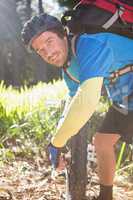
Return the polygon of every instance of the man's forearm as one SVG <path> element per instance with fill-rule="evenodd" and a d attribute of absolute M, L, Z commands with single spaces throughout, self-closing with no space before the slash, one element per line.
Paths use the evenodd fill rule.
<path fill-rule="evenodd" d="M 78 133 L 85 123 L 87 122 L 94 112 L 96 108 L 96 106 L 99 101 L 101 93 L 103 78 L 94 78 L 85 82 L 78 91 L 76 95 L 73 98 L 65 114 L 64 118 L 58 127 L 57 132 L 53 138 L 52 139 L 52 144 L 57 147 L 61 147 L 65 145 L 68 139 L 69 139 L 73 136 Z M 93 90 L 89 92 L 89 89 Z"/>
<path fill-rule="evenodd" d="M 63 111 L 60 118 L 58 122 L 57 129 L 57 131 L 63 122 L 68 109 L 70 103 L 73 97 L 68 96 L 65 101 L 65 103 Z"/>

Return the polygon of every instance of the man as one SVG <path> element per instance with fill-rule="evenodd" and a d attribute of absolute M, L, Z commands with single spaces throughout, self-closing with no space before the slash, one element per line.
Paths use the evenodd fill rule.
<path fill-rule="evenodd" d="M 108 97 L 112 100 L 113 104 L 107 113 L 103 123 L 95 135 L 94 140 L 94 144 L 96 149 L 98 162 L 100 183 L 100 192 L 98 200 L 113 200 L 112 193 L 113 181 L 115 170 L 115 160 L 114 147 L 120 137 L 125 141 L 129 142 L 131 140 L 133 132 L 133 98 L 132 94 L 133 90 L 133 74 L 132 70 L 133 56 L 133 41 L 124 37 L 109 33 L 88 34 L 84 34 L 70 40 L 67 36 L 61 23 L 56 18 L 46 14 L 44 14 L 34 17 L 25 24 L 22 33 L 22 37 L 25 44 L 34 50 L 47 62 L 57 67 L 62 69 L 64 78 L 70 91 L 69 93 L 72 99 L 63 117 L 59 123 L 56 133 L 52 139 L 51 143 L 49 146 L 49 151 L 51 158 L 51 163 L 56 167 L 58 167 L 59 156 L 60 148 L 66 144 L 67 140 L 77 133 L 90 118 L 94 112 L 101 96 L 101 90 L 103 85 L 106 86 Z"/>

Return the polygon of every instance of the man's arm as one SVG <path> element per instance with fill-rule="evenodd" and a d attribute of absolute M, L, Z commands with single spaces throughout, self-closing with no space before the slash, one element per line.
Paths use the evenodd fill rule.
<path fill-rule="evenodd" d="M 79 131 L 90 118 L 94 112 L 99 101 L 101 94 L 101 90 L 103 82 L 103 78 L 101 77 L 94 77 L 96 78 L 92 78 L 85 81 L 78 90 L 75 96 L 74 96 L 65 113 L 64 120 L 63 118 L 62 123 L 59 123 L 56 134 L 55 135 L 52 139 L 52 141 L 51 143 L 56 147 L 62 147 L 66 144 L 67 140 L 79 132 Z"/>
<path fill-rule="evenodd" d="M 63 111 L 57 125 L 57 131 L 59 126 L 60 127 L 64 120 L 64 118 L 68 109 L 68 107 L 73 97 L 69 96 L 68 96 L 65 101 L 65 103 Z"/>

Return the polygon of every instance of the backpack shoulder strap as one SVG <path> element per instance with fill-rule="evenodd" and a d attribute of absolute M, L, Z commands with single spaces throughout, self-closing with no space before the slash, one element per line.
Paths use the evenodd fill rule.
<path fill-rule="evenodd" d="M 80 81 L 73 76 L 72 77 L 71 72 L 70 74 L 66 68 L 63 68 L 63 70 L 65 73 L 69 78 L 70 79 L 76 83 L 80 84 Z"/>
<path fill-rule="evenodd" d="M 76 50 L 77 42 L 81 34 L 77 34 L 79 35 L 76 35 L 72 38 L 71 43 L 71 47 L 73 55 L 76 57 Z"/>
<path fill-rule="evenodd" d="M 130 72 L 133 72 L 133 64 L 127 64 L 126 66 L 111 73 L 109 79 L 111 84 L 113 84 L 116 80 L 117 78 L 121 76 Z"/>
<path fill-rule="evenodd" d="M 72 43 L 70 45 L 71 51 L 75 58 L 76 56 L 76 46 L 77 40 L 79 37 L 79 35 L 74 35 L 76 36 L 73 36 L 70 43 Z M 66 67 L 63 67 L 63 70 L 66 75 L 72 80 L 77 83 L 80 84 L 80 81 L 73 76 L 67 69 Z"/>

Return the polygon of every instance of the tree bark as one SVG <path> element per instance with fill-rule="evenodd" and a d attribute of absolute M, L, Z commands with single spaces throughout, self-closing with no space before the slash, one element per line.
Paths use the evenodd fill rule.
<path fill-rule="evenodd" d="M 71 159 L 70 168 L 68 171 L 68 180 L 66 196 L 66 200 L 85 200 L 86 198 L 86 194 L 87 176 L 87 148 L 88 128 L 88 124 L 86 124 L 80 131 L 78 134 L 79 135 L 74 136 L 71 141 Z"/>
<path fill-rule="evenodd" d="M 27 0 L 26 3 L 26 11 L 27 19 L 28 21 L 31 17 L 32 13 L 31 4 L 31 0 Z"/>
<path fill-rule="evenodd" d="M 12 84 L 14 85 L 21 81 L 20 80 L 20 75 L 23 69 L 24 64 L 25 66 L 24 60 L 25 52 L 24 48 L 21 43 L 20 38 L 21 26 L 16 10 L 16 2 L 13 0 L 8 1 L 2 0 L 1 0 L 0 7 L 1 18 L 0 19 L 1 28 L 0 35 L 0 60 L 3 62 L 0 62 L 0 73 L 2 70 L 2 75 L 0 75 L 0 79 L 3 80 L 5 80 L 8 84 Z M 21 65 L 21 69 L 20 67 Z"/>
<path fill-rule="evenodd" d="M 42 5 L 42 0 L 38 0 L 38 4 L 39 14 L 44 13 L 43 4 Z"/>

